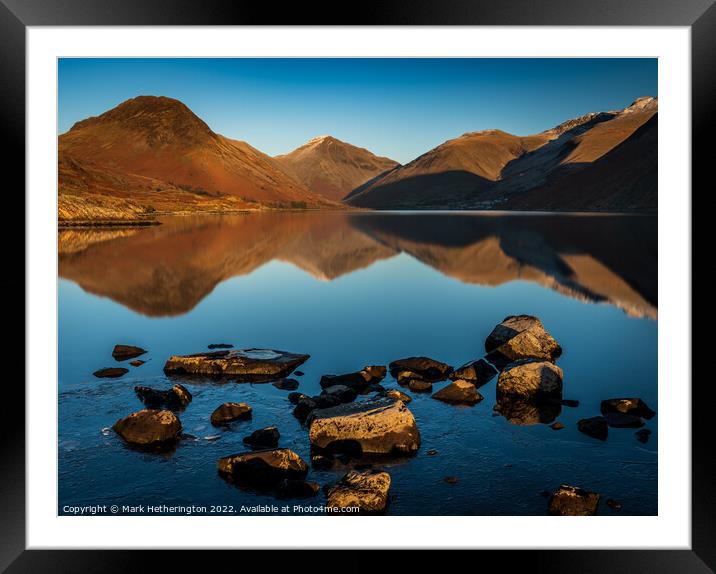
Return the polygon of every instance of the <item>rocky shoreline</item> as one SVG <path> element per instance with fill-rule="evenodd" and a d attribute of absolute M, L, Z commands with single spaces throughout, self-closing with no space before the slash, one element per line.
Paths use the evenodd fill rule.
<path fill-rule="evenodd" d="M 270 494 L 279 498 L 300 498 L 317 496 L 323 489 L 329 508 L 359 507 L 361 513 L 384 513 L 389 509 L 391 477 L 385 467 L 393 461 L 421 456 L 420 419 L 415 417 L 408 406 L 413 398 L 406 392 L 428 393 L 447 408 L 472 408 L 484 399 L 478 389 L 497 378 L 494 413 L 517 425 L 548 424 L 556 431 L 565 427 L 557 419 L 563 406 L 578 408 L 578 402 L 563 398 L 565 373 L 555 364 L 563 350 L 537 317 L 522 315 L 507 317 L 494 328 L 485 342 L 485 355 L 456 368 L 432 358 L 420 356 L 397 359 L 387 365 L 369 365 L 356 372 L 323 375 L 320 380 L 321 394 L 309 396 L 297 391 L 299 381 L 286 377 L 303 375 L 297 368 L 310 359 L 310 355 L 265 349 L 234 349 L 228 344 L 211 344 L 221 350 L 168 357 L 163 368 L 168 378 L 182 380 L 167 390 L 136 385 L 135 393 L 145 407 L 118 420 L 112 428 L 132 448 L 150 452 L 173 451 L 185 438 L 180 418 L 182 411 L 191 407 L 192 395 L 185 386 L 198 376 L 233 383 L 268 383 L 287 392 L 288 406 L 304 428 L 311 456 L 308 462 L 290 448 L 281 447 L 281 430 L 275 426 L 260 428 L 242 439 L 247 451 L 227 454 L 217 461 L 217 475 L 237 487 Z M 637 429 L 636 442 L 648 442 L 650 431 L 642 427 L 656 414 L 641 398 L 609 398 L 602 401 L 599 415 L 579 420 L 577 430 L 594 439 L 607 441 L 609 429 Z M 588 485 L 559 484 L 554 491 L 547 491 L 547 515 L 597 515 L 601 494 L 588 490 Z M 253 418 L 251 404 L 226 402 L 205 415 L 213 425 L 235 433 L 241 421 Z M 350 463 L 347 473 L 334 482 L 321 485 L 311 479 L 311 471 L 333 469 L 338 463 Z M 111 355 L 121 363 L 145 354 L 146 350 L 128 345 L 117 345 Z M 109 367 L 95 372 L 96 377 L 121 377 L 129 371 L 123 367 Z M 619 510 L 623 503 L 609 499 L 608 507 Z M 458 477 L 445 477 L 447 484 L 457 484 Z M 435 456 L 438 452 L 429 448 L 424 455 Z"/>

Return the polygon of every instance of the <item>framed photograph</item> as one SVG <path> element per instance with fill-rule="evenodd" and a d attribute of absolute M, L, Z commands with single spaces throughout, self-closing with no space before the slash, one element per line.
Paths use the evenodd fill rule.
<path fill-rule="evenodd" d="M 25 189 L 25 389 L 8 387 L 0 521 L 5 525 L 0 566 L 10 572 L 148 569 L 147 550 L 515 550 L 509 561 L 540 571 L 710 572 L 716 565 L 713 455 L 707 445 L 709 392 L 692 384 L 691 297 L 692 182 L 705 165 L 713 108 L 716 11 L 710 0 L 680 2 L 514 2 L 380 3 L 348 21 L 335 8 L 314 4 L 284 10 L 238 3 L 31 1 L 0 0 L 3 121 L 12 189 Z M 163 551 L 150 556 L 165 565 L 184 556 Z"/>

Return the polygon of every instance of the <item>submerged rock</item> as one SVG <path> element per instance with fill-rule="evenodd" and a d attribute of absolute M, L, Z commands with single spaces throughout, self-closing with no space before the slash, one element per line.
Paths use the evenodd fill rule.
<path fill-rule="evenodd" d="M 610 498 L 611 499 L 607 499 L 606 504 L 611 508 L 616 511 L 620 511 L 622 509 L 622 505 L 620 502 Z"/>
<path fill-rule="evenodd" d="M 628 414 L 616 412 L 605 412 L 603 415 L 606 420 L 609 427 L 616 428 L 639 428 L 644 426 L 644 421 L 642 418 Z"/>
<path fill-rule="evenodd" d="M 457 477 L 453 476 L 445 476 L 442 480 L 448 484 L 453 485 L 458 484 L 459 480 Z"/>
<path fill-rule="evenodd" d="M 314 468 L 322 470 L 327 470 L 333 467 L 335 463 L 335 461 L 333 457 L 329 455 L 320 455 L 318 454 L 311 457 L 311 463 Z"/>
<path fill-rule="evenodd" d="M 346 449 L 359 451 L 363 454 L 413 454 L 420 446 L 420 436 L 415 419 L 410 411 L 402 402 L 387 398 L 373 398 L 365 401 L 350 403 L 327 409 L 313 410 L 310 421 L 309 439 L 312 447 L 322 450 L 342 450 Z"/>
<path fill-rule="evenodd" d="M 242 484 L 264 488 L 275 488 L 283 479 L 294 480 L 303 480 L 308 472 L 308 466 L 299 455 L 289 449 L 270 449 L 272 450 L 255 451 L 237 454 L 221 458 L 218 462 L 218 470 L 221 475 L 234 481 L 238 484 Z"/>
<path fill-rule="evenodd" d="M 344 385 L 336 385 L 329 387 L 320 394 L 335 397 L 340 403 L 345 403 L 353 401 L 357 398 L 357 394 L 355 390 Z M 323 408 L 321 405 L 319 408 Z"/>
<path fill-rule="evenodd" d="M 396 400 L 399 400 L 406 404 L 411 402 L 412 398 L 408 395 L 397 389 L 391 389 L 385 392 L 385 396 L 389 397 Z"/>
<path fill-rule="evenodd" d="M 403 371 L 408 371 L 416 374 L 422 378 L 433 382 L 446 379 L 453 369 L 451 366 L 436 360 L 426 357 L 410 357 L 394 361 L 389 364 L 389 368 L 392 375 L 397 378 L 398 374 Z"/>
<path fill-rule="evenodd" d="M 150 408 L 156 408 L 165 406 L 171 408 L 182 408 L 189 404 L 192 400 L 192 395 L 185 387 L 179 384 L 175 384 L 170 390 L 159 390 L 143 386 L 135 386 L 134 390 L 141 401 Z"/>
<path fill-rule="evenodd" d="M 388 496 L 391 483 L 390 475 L 386 472 L 367 471 L 359 472 L 354 470 L 349 472 L 337 483 L 327 489 L 327 506 L 331 508 L 339 508 L 358 507 L 362 513 L 374 513 L 384 511 L 388 504 Z"/>
<path fill-rule="evenodd" d="M 656 414 L 641 398 L 616 398 L 602 401 L 600 410 L 603 415 L 610 413 L 616 413 L 629 415 L 646 419 L 651 419 Z"/>
<path fill-rule="evenodd" d="M 211 415 L 211 425 L 218 426 L 226 425 L 238 420 L 247 420 L 252 418 L 252 408 L 245 403 L 240 403 L 228 402 L 218 406 Z"/>
<path fill-rule="evenodd" d="M 565 428 L 565 425 L 560 422 L 557 421 L 550 425 L 550 427 L 554 430 L 561 430 Z"/>
<path fill-rule="evenodd" d="M 222 377 L 230 376 L 240 382 L 264 382 L 286 377 L 295 369 L 311 356 L 303 354 L 297 354 L 281 351 L 262 349 L 244 349 L 242 350 L 225 350 L 181 356 L 177 355 L 171 356 L 165 363 L 164 372 L 168 374 L 199 374 Z"/>
<path fill-rule="evenodd" d="M 113 429 L 126 441 L 130 444 L 145 447 L 168 446 L 178 441 L 182 428 L 181 422 L 171 411 L 165 410 L 143 409 L 119 420 L 113 425 Z"/>
<path fill-rule="evenodd" d="M 212 343 L 207 346 L 207 348 L 212 350 L 215 349 L 228 349 L 233 348 L 233 344 L 221 343 Z"/>
<path fill-rule="evenodd" d="M 145 362 L 145 361 L 137 359 L 129 362 L 130 365 L 134 367 L 138 367 L 146 363 Z"/>
<path fill-rule="evenodd" d="M 135 358 L 143 354 L 147 353 L 147 351 L 139 347 L 130 345 L 115 345 L 112 354 L 113 358 L 118 361 L 122 361 Z"/>
<path fill-rule="evenodd" d="M 551 495 L 548 505 L 548 512 L 550 515 L 571 516 L 589 516 L 596 515 L 600 496 L 598 493 L 590 492 L 578 487 L 566 485 L 562 485 Z"/>
<path fill-rule="evenodd" d="M 597 416 L 586 419 L 582 419 L 578 421 L 578 430 L 583 433 L 593 438 L 604 441 L 608 438 L 608 425 L 606 419 L 601 416 Z"/>
<path fill-rule="evenodd" d="M 493 364 L 501 368 L 517 360 L 531 358 L 553 362 L 560 356 L 562 349 L 555 339 L 545 330 L 541 321 L 536 317 L 528 315 L 507 316 L 492 330 L 485 342 L 485 348 L 488 354 L 487 359 Z"/>
<path fill-rule="evenodd" d="M 276 426 L 270 426 L 255 431 L 250 435 L 243 438 L 243 443 L 255 448 L 273 448 L 277 447 L 280 438 L 280 434 Z"/>
<path fill-rule="evenodd" d="M 432 398 L 445 402 L 455 404 L 466 404 L 473 405 L 482 400 L 483 397 L 477 390 L 474 384 L 461 379 L 458 379 L 443 388 L 432 395 Z"/>
<path fill-rule="evenodd" d="M 101 378 L 117 378 L 122 376 L 128 372 L 128 369 L 119 367 L 110 367 L 97 370 L 92 374 L 96 377 Z"/>
<path fill-rule="evenodd" d="M 640 442 L 644 444 L 648 442 L 649 439 L 652 432 L 651 430 L 647 429 L 641 429 L 635 433 L 635 435 Z"/>
<path fill-rule="evenodd" d="M 509 396 L 530 399 L 542 399 L 550 397 L 561 396 L 563 374 L 562 370 L 551 362 L 532 359 L 527 359 L 511 363 L 500 373 L 497 384 L 497 396 Z"/>
<path fill-rule="evenodd" d="M 448 377 L 452 380 L 465 380 L 473 384 L 477 387 L 484 385 L 497 375 L 497 370 L 484 359 L 480 359 L 466 364 L 452 372 Z"/>
<path fill-rule="evenodd" d="M 561 400 L 561 405 L 572 408 L 577 408 L 579 405 L 579 401 L 577 400 L 576 400 L 565 399 Z"/>
<path fill-rule="evenodd" d="M 275 387 L 282 390 L 296 390 L 299 386 L 299 382 L 294 379 L 288 378 L 282 378 L 275 381 L 271 384 Z"/>
<path fill-rule="evenodd" d="M 414 392 L 423 393 L 427 393 L 432 392 L 433 386 L 431 382 L 418 379 L 414 379 L 409 381 L 407 385 L 410 390 Z"/>
<path fill-rule="evenodd" d="M 325 375 L 321 377 L 320 384 L 321 388 L 326 389 L 338 385 L 349 387 L 357 392 L 361 392 L 366 389 L 369 385 L 376 384 L 383 380 L 387 371 L 385 366 L 366 366 L 361 371 L 339 375 Z"/>
<path fill-rule="evenodd" d="M 320 485 L 317 483 L 303 480 L 289 479 L 284 479 L 277 485 L 276 493 L 279 498 L 304 498 L 316 496 L 320 491 Z"/>
<path fill-rule="evenodd" d="M 561 406 L 557 403 L 545 402 L 511 397 L 509 396 L 498 396 L 497 403 L 492 409 L 496 411 L 495 414 L 501 415 L 511 423 L 520 426 L 526 426 L 538 424 L 551 424 L 561 413 Z"/>
<path fill-rule="evenodd" d="M 309 398 L 308 396 L 302 393 L 298 392 L 292 392 L 288 394 L 288 398 L 289 402 L 293 404 L 297 404 L 301 399 Z"/>

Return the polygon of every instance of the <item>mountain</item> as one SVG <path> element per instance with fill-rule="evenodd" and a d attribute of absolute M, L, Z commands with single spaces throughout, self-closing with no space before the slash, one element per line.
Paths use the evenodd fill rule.
<path fill-rule="evenodd" d="M 332 200 L 340 200 L 357 187 L 392 170 L 400 164 L 388 158 L 376 156 L 367 149 L 354 146 L 330 136 L 318 136 L 288 154 L 276 156 L 275 159 L 300 182 L 313 191 Z"/>
<path fill-rule="evenodd" d="M 559 180 L 586 168 L 622 144 L 658 112 L 657 98 L 646 97 L 638 99 L 624 110 L 590 113 L 567 121 L 541 133 L 522 137 L 495 130 L 468 133 L 444 143 L 409 163 L 394 170 L 384 177 L 357 189 L 346 198 L 346 202 L 354 206 L 380 209 L 393 208 L 502 208 L 518 205 L 518 196 L 529 191 L 531 209 L 545 209 L 533 191 L 556 185 Z M 652 169 L 647 154 L 643 157 L 632 154 L 632 162 L 622 164 L 620 182 L 613 178 L 614 193 L 629 195 L 627 185 L 636 178 L 643 182 L 648 180 L 636 175 Z M 560 194 L 565 203 L 551 205 L 550 209 L 602 209 L 585 194 L 581 197 Z M 652 145 L 656 150 L 655 129 L 653 138 L 643 140 L 643 146 Z M 640 192 L 642 198 L 656 196 L 655 186 L 651 195 Z M 630 203 L 621 201 L 614 205 Z"/>
<path fill-rule="evenodd" d="M 182 102 L 166 97 L 140 96 L 124 102 L 99 116 L 79 121 L 58 138 L 60 194 L 66 193 L 85 198 L 96 194 L 121 198 L 170 211 L 228 206 L 239 209 L 267 205 L 284 207 L 301 206 L 324 206 L 330 203 L 293 179 L 277 161 L 244 142 L 230 139 L 214 132 Z"/>

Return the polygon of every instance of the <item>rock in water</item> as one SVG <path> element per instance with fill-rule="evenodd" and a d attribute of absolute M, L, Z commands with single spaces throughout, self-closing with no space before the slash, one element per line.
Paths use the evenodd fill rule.
<path fill-rule="evenodd" d="M 221 475 L 238 483 L 263 488 L 275 488 L 283 479 L 294 480 L 303 480 L 308 472 L 308 466 L 299 455 L 289 449 L 271 449 L 237 454 L 221 458 L 218 462 L 218 470 Z"/>
<path fill-rule="evenodd" d="M 332 508 L 358 507 L 362 513 L 374 513 L 383 511 L 387 507 L 388 497 L 391 481 L 390 475 L 386 472 L 379 472 L 371 471 L 359 472 L 354 470 L 347 473 L 338 483 L 327 489 L 327 507 Z"/>
<path fill-rule="evenodd" d="M 146 353 L 147 351 L 139 347 L 130 345 L 115 345 L 112 354 L 113 358 L 118 361 L 122 361 L 135 358 L 141 355 Z"/>
<path fill-rule="evenodd" d="M 284 378 L 273 382 L 272 385 L 277 388 L 283 390 L 296 390 L 299 386 L 299 382 L 294 379 L 288 378 Z"/>
<path fill-rule="evenodd" d="M 616 428 L 639 428 L 644 426 L 644 421 L 642 418 L 628 414 L 616 412 L 608 412 L 603 414 L 603 415 L 606 420 L 609 427 Z"/>
<path fill-rule="evenodd" d="M 497 384 L 497 396 L 504 396 L 519 397 L 525 399 L 537 399 L 557 396 L 561 397 L 563 373 L 561 369 L 551 362 L 532 359 L 516 361 L 507 366 L 499 376 Z"/>
<path fill-rule="evenodd" d="M 641 429 L 635 433 L 635 435 L 640 442 L 644 444 L 648 442 L 649 439 L 651 434 L 651 430 L 647 429 Z"/>
<path fill-rule="evenodd" d="M 129 362 L 130 365 L 134 367 L 138 367 L 146 363 L 145 362 L 145 361 L 137 359 Z"/>
<path fill-rule="evenodd" d="M 295 369 L 311 356 L 303 354 L 296 354 L 280 351 L 261 349 L 245 349 L 243 350 L 225 350 L 182 356 L 171 356 L 164 365 L 164 372 L 168 374 L 200 374 L 221 377 L 230 376 L 240 382 L 264 382 L 286 377 Z"/>
<path fill-rule="evenodd" d="M 233 344 L 221 343 L 212 343 L 207 346 L 207 348 L 211 350 L 216 349 L 228 349 L 233 348 Z"/>
<path fill-rule="evenodd" d="M 465 380 L 458 379 L 432 395 L 432 398 L 445 402 L 455 404 L 466 404 L 473 405 L 482 400 L 483 396 L 477 391 L 475 385 Z"/>
<path fill-rule="evenodd" d="M 615 398 L 601 401 L 601 412 L 604 416 L 608 413 L 617 413 L 629 415 L 646 419 L 651 419 L 656 414 L 641 398 Z"/>
<path fill-rule="evenodd" d="M 135 386 L 134 390 L 141 401 L 149 408 L 156 408 L 165 406 L 171 408 L 180 408 L 184 407 L 190 403 L 192 399 L 191 393 L 183 386 L 179 384 L 175 384 L 170 390 L 158 390 L 142 386 Z"/>
<path fill-rule="evenodd" d="M 124 368 L 116 367 L 111 367 L 98 370 L 93 373 L 94 376 L 100 378 L 117 378 L 122 376 L 128 372 L 128 369 Z"/>
<path fill-rule="evenodd" d="M 413 399 L 408 395 L 399 390 L 395 389 L 389 389 L 385 394 L 386 396 L 396 400 L 399 400 L 406 404 L 410 403 Z"/>
<path fill-rule="evenodd" d="M 551 496 L 548 505 L 548 511 L 550 515 L 569 516 L 589 516 L 596 515 L 600 497 L 599 493 L 589 492 L 578 487 L 565 485 L 561 485 Z"/>
<path fill-rule="evenodd" d="M 487 358 L 490 362 L 500 368 L 516 360 L 531 358 L 554 362 L 561 354 L 561 347 L 556 341 L 544 328 L 543 324 L 538 318 L 527 315 L 507 316 L 501 323 L 497 325 L 486 339 L 485 348 L 488 353 Z"/>
<path fill-rule="evenodd" d="M 600 416 L 596 416 L 588 419 L 582 419 L 578 421 L 578 430 L 583 433 L 593 438 L 604 441 L 608 438 L 608 425 L 606 419 Z"/>
<path fill-rule="evenodd" d="M 270 426 L 255 431 L 250 435 L 243 438 L 243 443 L 255 448 L 274 448 L 278 446 L 280 434 L 276 426 Z"/>
<path fill-rule="evenodd" d="M 427 393 L 432 392 L 433 386 L 431 382 L 418 379 L 414 379 L 409 381 L 407 385 L 409 389 L 414 392 L 423 393 Z"/>
<path fill-rule="evenodd" d="M 277 486 L 276 493 L 279 498 L 303 498 L 316 496 L 320 490 L 320 485 L 315 482 L 305 481 L 305 480 L 283 479 Z"/>
<path fill-rule="evenodd" d="M 238 420 L 247 420 L 252 418 L 252 409 L 249 405 L 242 403 L 227 402 L 219 406 L 211 415 L 211 424 L 215 426 L 225 425 Z"/>
<path fill-rule="evenodd" d="M 550 425 L 553 430 L 561 430 L 565 428 L 564 424 L 563 424 L 560 422 L 554 422 L 554 423 Z"/>
<path fill-rule="evenodd" d="M 350 446 L 360 450 L 364 454 L 413 454 L 420 446 L 420 435 L 413 415 L 403 403 L 389 398 L 373 398 L 365 401 L 350 403 L 327 409 L 314 410 L 311 415 L 309 437 L 312 446 L 318 449 L 328 450 L 344 448 Z"/>
<path fill-rule="evenodd" d="M 448 377 L 452 380 L 456 380 L 460 379 L 465 380 L 473 384 L 477 387 L 484 385 L 497 375 L 497 370 L 484 359 L 479 360 L 468 363 L 452 372 Z"/>
<path fill-rule="evenodd" d="M 426 357 L 410 357 L 390 362 L 389 367 L 391 375 L 397 378 L 400 371 L 409 371 L 418 375 L 424 379 L 433 382 L 446 379 L 453 370 L 451 366 L 436 360 Z"/>
<path fill-rule="evenodd" d="M 320 385 L 323 389 L 327 389 L 333 386 L 340 385 L 348 387 L 359 393 L 366 389 L 370 385 L 379 383 L 385 376 L 387 371 L 385 366 L 366 366 L 361 371 L 339 375 L 325 375 L 321 377 Z"/>
<path fill-rule="evenodd" d="M 297 404 L 301 399 L 305 399 L 309 398 L 308 396 L 302 393 L 298 392 L 292 392 L 288 394 L 288 399 L 291 404 Z"/>
<path fill-rule="evenodd" d="M 356 399 L 357 395 L 356 391 L 344 385 L 336 385 L 329 387 L 320 394 L 326 396 L 326 395 L 337 398 L 340 403 L 345 403 L 350 402 Z"/>
<path fill-rule="evenodd" d="M 119 420 L 113 425 L 113 429 L 126 441 L 133 445 L 144 447 L 167 446 L 176 442 L 182 430 L 182 426 L 179 420 L 171 411 L 163 410 L 144 409 Z"/>

